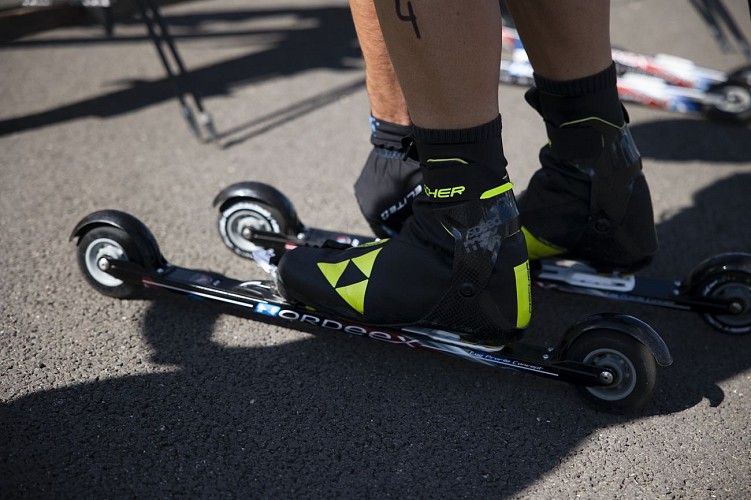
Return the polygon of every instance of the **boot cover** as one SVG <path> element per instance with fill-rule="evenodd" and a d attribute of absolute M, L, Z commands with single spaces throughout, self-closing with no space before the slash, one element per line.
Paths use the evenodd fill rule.
<path fill-rule="evenodd" d="M 394 236 L 400 232 L 404 223 L 412 213 L 412 202 L 422 189 L 420 166 L 418 161 L 408 156 L 406 152 L 373 147 L 354 186 L 355 195 L 361 211 L 376 237 L 383 238 Z"/>
<path fill-rule="evenodd" d="M 519 339 L 530 318 L 530 277 L 524 237 L 521 233 L 516 202 L 505 169 L 505 162 L 493 165 L 473 162 L 472 145 L 464 145 L 462 158 L 434 146 L 421 153 L 421 158 L 428 158 L 421 166 L 425 185 L 413 204 L 414 212 L 397 237 L 353 248 L 332 244 L 321 248 L 301 247 L 284 254 L 278 268 L 280 287 L 288 298 L 329 313 L 365 324 L 391 327 L 418 326 L 446 330 L 460 334 L 467 341 L 490 345 L 500 345 Z M 476 149 L 490 147 L 486 143 Z"/>
<path fill-rule="evenodd" d="M 371 115 L 371 141 L 373 147 L 354 186 L 355 196 L 361 211 L 375 235 L 380 238 L 386 238 L 398 234 L 407 218 L 412 214 L 412 201 L 420 193 L 422 184 L 421 180 L 420 165 L 413 147 L 412 127 L 381 120 Z"/>
<path fill-rule="evenodd" d="M 561 117 L 574 115 L 575 111 L 566 109 L 566 98 L 546 94 L 532 88 L 527 94 L 527 100 L 545 118 L 549 141 L 540 151 L 541 169 L 534 174 L 525 193 L 518 199 L 530 260 L 556 255 L 587 261 L 601 271 L 633 271 L 648 264 L 657 250 L 657 243 L 651 199 L 648 186 L 642 171 L 641 159 L 627 126 L 628 116 L 622 109 L 622 122 L 613 122 L 593 115 L 563 122 Z"/>

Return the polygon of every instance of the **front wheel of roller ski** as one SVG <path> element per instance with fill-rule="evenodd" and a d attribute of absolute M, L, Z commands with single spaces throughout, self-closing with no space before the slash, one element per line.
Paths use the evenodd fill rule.
<path fill-rule="evenodd" d="M 302 226 L 295 214 L 293 207 L 283 194 L 274 188 L 265 184 L 253 182 L 245 182 L 230 186 L 222 191 L 215 199 L 214 205 L 219 206 L 218 229 L 221 237 L 226 246 L 242 257 L 253 259 L 253 252 L 260 248 L 250 240 L 255 232 L 273 233 L 290 236 L 295 236 L 302 230 Z"/>
<path fill-rule="evenodd" d="M 705 113 L 709 118 L 722 121 L 745 123 L 751 121 L 751 86 L 745 83 L 733 81 L 728 81 L 713 86 L 707 90 L 707 101 L 705 105 Z"/>
<path fill-rule="evenodd" d="M 100 226 L 87 231 L 80 238 L 77 248 L 77 259 L 79 267 L 87 282 L 95 289 L 106 296 L 123 299 L 137 297 L 142 290 L 142 287 L 122 281 L 108 273 L 109 265 L 109 259 L 114 260 L 129 261 L 143 266 L 149 258 L 138 251 L 138 246 L 133 237 L 125 231 L 119 228 L 110 226 Z"/>
<path fill-rule="evenodd" d="M 651 399 L 656 382 L 657 374 L 655 357 L 646 346 L 632 337 L 623 333 L 607 329 L 589 331 L 577 338 L 568 349 L 565 359 L 584 363 L 602 368 L 601 380 L 606 385 L 594 386 L 577 386 L 577 389 L 586 401 L 596 408 L 613 413 L 623 413 L 640 408 Z"/>

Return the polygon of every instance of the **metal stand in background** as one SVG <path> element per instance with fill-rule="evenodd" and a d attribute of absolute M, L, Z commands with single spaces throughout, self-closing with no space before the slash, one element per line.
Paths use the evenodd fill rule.
<path fill-rule="evenodd" d="M 133 0 L 147 29 L 150 38 L 155 48 L 180 105 L 182 114 L 191 130 L 198 139 L 207 142 L 217 142 L 217 136 L 211 116 L 206 112 L 200 96 L 189 83 L 188 73 L 179 53 L 175 42 L 169 31 L 168 26 L 161 13 L 157 0 Z M 78 0 L 82 7 L 85 7 L 92 17 L 102 24 L 108 37 L 113 36 L 115 20 L 113 13 L 113 4 L 116 0 Z M 197 117 L 189 104 L 188 97 L 192 99 L 197 113 Z"/>
<path fill-rule="evenodd" d="M 751 45 L 741 31 L 730 13 L 721 0 L 690 0 L 690 2 L 695 8 L 708 27 L 723 52 L 732 52 L 732 45 L 729 40 L 723 29 L 723 23 L 725 28 L 735 40 L 739 50 L 745 57 L 747 61 L 751 62 Z M 751 1 L 749 1 L 749 9 L 751 12 Z"/>
<path fill-rule="evenodd" d="M 208 142 L 216 142 L 217 136 L 211 116 L 205 111 L 200 95 L 189 85 L 188 75 L 173 38 L 169 32 L 167 24 L 161 14 L 156 0 L 135 0 L 141 13 L 142 18 L 180 104 L 183 116 L 191 129 L 198 139 Z M 187 96 L 191 97 L 198 114 L 197 119 L 188 103 Z M 163 50 L 166 44 L 167 51 Z"/>

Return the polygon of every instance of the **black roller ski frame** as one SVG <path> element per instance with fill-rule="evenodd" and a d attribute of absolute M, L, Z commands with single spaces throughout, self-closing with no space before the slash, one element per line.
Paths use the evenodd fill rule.
<path fill-rule="evenodd" d="M 584 398 L 598 409 L 618 413 L 635 410 L 650 401 L 656 381 L 656 366 L 669 366 L 672 362 L 668 348 L 657 333 L 645 323 L 631 316 L 616 314 L 600 314 L 589 317 L 570 327 L 555 348 L 518 343 L 497 347 L 468 344 L 453 332 L 419 328 L 386 328 L 365 325 L 318 312 L 302 304 L 291 303 L 278 294 L 273 280 L 241 281 L 210 272 L 180 267 L 169 263 L 162 255 L 155 238 L 146 226 L 133 216 L 120 211 L 106 210 L 91 214 L 80 221 L 70 237 L 77 240 L 77 256 L 80 269 L 90 285 L 105 295 L 118 298 L 143 297 L 146 290 L 176 294 L 212 303 L 233 314 L 262 322 L 280 323 L 303 330 L 337 331 L 416 349 L 444 353 L 488 366 L 516 371 L 574 384 Z M 273 266 L 266 261 L 265 269 L 273 273 Z"/>
<path fill-rule="evenodd" d="M 532 280 L 535 285 L 556 291 L 656 306 L 698 313 L 712 327 L 726 334 L 741 335 L 751 333 L 751 253 L 727 253 L 710 258 L 700 263 L 683 281 L 613 273 L 602 273 L 583 262 L 559 259 L 547 259 L 532 263 Z M 277 260 L 284 252 L 301 245 L 321 246 L 327 239 L 354 246 L 373 241 L 373 236 L 357 235 L 308 227 L 301 223 L 290 201 L 280 192 L 271 186 L 254 182 L 245 182 L 230 186 L 220 193 L 213 203 L 220 208 L 219 230 L 226 245 L 241 256 L 258 260 L 269 259 L 263 252 L 269 250 Z M 257 219 L 264 219 L 264 224 L 258 224 Z"/>

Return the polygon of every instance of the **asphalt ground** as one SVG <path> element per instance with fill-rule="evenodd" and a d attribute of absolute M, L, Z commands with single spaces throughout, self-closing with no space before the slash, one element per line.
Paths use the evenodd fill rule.
<path fill-rule="evenodd" d="M 718 334 L 694 314 L 534 290 L 535 313 L 527 341 L 554 344 L 567 327 L 589 314 L 611 310 L 636 315 L 659 331 L 671 349 L 675 364 L 660 371 L 654 402 L 637 415 L 613 416 L 589 409 L 567 385 L 332 332 L 304 332 L 238 318 L 201 304 L 173 299 L 122 302 L 99 295 L 83 282 L 69 237 L 76 222 L 91 211 L 108 207 L 129 211 L 149 225 L 170 262 L 245 278 L 263 277 L 253 265 L 229 253 L 218 237 L 212 199 L 224 186 L 246 179 L 274 184 L 291 198 L 305 224 L 365 232 L 351 189 L 369 149 L 368 109 L 361 62 L 346 1 L 260 1 L 220 0 L 174 5 L 164 9 L 196 86 L 217 123 L 221 146 L 200 143 L 190 134 L 142 25 L 137 20 L 117 24 L 114 39 L 106 39 L 97 26 L 61 29 L 24 38 L 0 49 L 0 498 L 238 497 L 243 498 L 751 498 L 751 360 L 751 338 Z M 654 199 L 661 250 L 645 274 L 681 278 L 704 258 L 726 251 L 751 251 L 751 135 L 748 128 L 714 123 L 687 115 L 628 105 Z M 674 54 L 715 69 L 730 70 L 745 62 L 738 53 L 723 54 L 688 1 L 614 1 L 613 44 L 636 52 Z M 506 150 L 515 186 L 521 191 L 534 171 L 545 131 L 539 118 L 524 104 L 522 88 L 499 86 Z M 751 35 L 746 1 L 727 2 L 747 36 Z"/>

